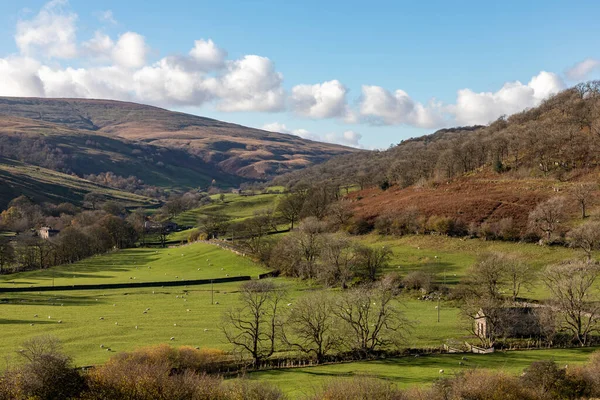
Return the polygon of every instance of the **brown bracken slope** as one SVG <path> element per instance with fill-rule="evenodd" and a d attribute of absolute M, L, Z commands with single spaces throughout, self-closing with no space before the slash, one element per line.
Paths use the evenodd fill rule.
<path fill-rule="evenodd" d="M 87 135 L 99 135 L 104 137 L 184 151 L 196 157 L 213 168 L 234 176 L 253 179 L 263 179 L 325 161 L 335 155 L 346 154 L 357 150 L 343 146 L 312 141 L 286 134 L 270 132 L 215 120 L 134 103 L 104 100 L 21 98 L 0 97 L 0 134 L 11 133 L 11 125 L 5 118 L 19 118 L 19 132 L 41 132 L 48 134 L 50 130 L 66 130 Z"/>
<path fill-rule="evenodd" d="M 541 202 L 555 196 L 565 196 L 569 219 L 575 218 L 579 213 L 577 203 L 572 198 L 573 187 L 579 182 L 598 181 L 598 171 L 590 171 L 569 182 L 561 182 L 551 178 L 523 178 L 503 176 L 492 172 L 480 172 L 461 177 L 449 182 L 432 184 L 424 187 L 414 186 L 402 189 L 396 186 L 384 191 L 378 188 L 373 188 L 349 194 L 355 212 L 360 216 L 373 221 L 378 215 L 393 214 L 404 209 L 411 208 L 419 210 L 421 215 L 430 216 L 443 216 L 461 220 L 467 224 L 474 223 L 478 225 L 484 222 L 496 222 L 505 218 L 512 218 L 516 228 L 522 232 L 526 232 L 529 213 Z"/>

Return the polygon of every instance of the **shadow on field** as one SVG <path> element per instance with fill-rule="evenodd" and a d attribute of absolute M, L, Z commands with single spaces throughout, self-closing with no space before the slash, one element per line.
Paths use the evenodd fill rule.
<path fill-rule="evenodd" d="M 46 321 L 41 319 L 29 320 L 20 320 L 4 319 L 0 319 L 0 325 L 28 325 L 32 324 L 39 325 L 56 324 L 56 322 L 54 321 Z"/>
<path fill-rule="evenodd" d="M 62 295 L 58 296 L 49 293 L 43 294 L 24 293 L 14 297 L 10 297 L 0 298 L 0 304 L 23 305 L 63 306 L 85 306 L 93 304 L 102 304 L 107 302 L 102 300 L 102 297 L 80 296 L 76 296 Z"/>

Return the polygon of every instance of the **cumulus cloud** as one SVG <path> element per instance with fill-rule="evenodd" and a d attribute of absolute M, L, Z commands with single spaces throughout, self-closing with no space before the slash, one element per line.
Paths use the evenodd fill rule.
<path fill-rule="evenodd" d="M 76 34 L 76 25 L 77 15 L 73 13 L 65 11 L 65 7 L 69 4 L 67 0 L 53 0 L 43 6 L 39 13 L 29 20 L 18 20 L 15 38 L 16 43 L 22 55 L 33 56 L 40 54 L 47 57 L 60 58 L 72 58 L 77 55 Z"/>
<path fill-rule="evenodd" d="M 42 97 L 45 95 L 44 88 L 44 84 L 37 73 L 41 65 L 36 60 L 26 57 L 7 57 L 0 60 L 0 90 L 2 95 L 7 96 L 19 96 Z"/>
<path fill-rule="evenodd" d="M 217 70 L 223 68 L 225 65 L 225 60 L 228 54 L 224 50 L 216 46 L 212 40 L 207 40 L 201 39 L 195 41 L 194 47 L 190 50 L 189 54 L 198 69 L 205 71 Z"/>
<path fill-rule="evenodd" d="M 531 79 L 526 85 L 518 81 L 505 83 L 501 89 L 495 92 L 483 92 L 477 93 L 469 89 L 458 90 L 456 104 L 448 107 L 449 111 L 453 114 L 457 123 L 461 125 L 486 124 L 496 119 L 502 115 L 507 115 L 515 113 L 529 107 L 537 106 L 541 101 L 565 88 L 564 81 L 554 73 L 543 71 Z"/>
<path fill-rule="evenodd" d="M 441 125 L 444 121 L 441 106 L 432 100 L 427 106 L 413 100 L 404 90 L 397 90 L 393 93 L 379 86 L 362 85 L 362 96 L 359 107 L 361 116 L 373 123 L 390 125 L 405 124 L 426 128 L 433 128 Z"/>
<path fill-rule="evenodd" d="M 362 137 L 362 135 L 358 133 L 351 130 L 347 130 L 340 134 L 329 133 L 325 135 L 325 141 L 332 143 L 342 144 L 343 145 L 355 147 L 361 147 L 361 144 L 359 142 Z"/>
<path fill-rule="evenodd" d="M 268 58 L 255 55 L 246 55 L 242 59 L 228 62 L 225 73 L 218 77 L 208 79 L 206 84 L 210 91 L 214 93 L 218 99 L 217 108 L 222 111 L 279 111 L 283 109 L 285 104 L 285 93 L 282 85 L 283 75 L 275 70 L 273 62 Z"/>
<path fill-rule="evenodd" d="M 322 118 L 343 117 L 348 113 L 346 99 L 347 89 L 342 83 L 337 80 L 333 80 L 322 83 L 311 85 L 306 84 L 294 86 L 290 97 L 292 110 L 301 115 L 312 118 Z"/>
<path fill-rule="evenodd" d="M 113 49 L 112 50 L 112 58 L 117 65 L 128 68 L 138 68 L 143 66 L 146 62 L 146 56 L 148 49 L 143 36 L 134 32 L 126 32 L 120 36 Z"/>
<path fill-rule="evenodd" d="M 588 58 L 574 65 L 570 68 L 565 71 L 565 74 L 568 79 L 575 81 L 586 79 L 592 72 L 600 69 L 600 60 L 598 59 Z"/>
<path fill-rule="evenodd" d="M 321 141 L 360 148 L 364 147 L 359 142 L 363 135 L 350 130 L 345 131 L 341 134 L 335 133 L 327 133 L 323 136 L 312 133 L 305 129 L 299 129 L 291 130 L 284 124 L 277 122 L 264 124 L 261 129 L 273 132 L 284 133 L 291 134 L 306 139 L 317 141 Z"/>

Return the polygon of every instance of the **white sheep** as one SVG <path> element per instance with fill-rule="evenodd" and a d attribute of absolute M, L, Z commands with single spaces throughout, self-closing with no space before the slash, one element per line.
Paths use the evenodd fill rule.
<path fill-rule="evenodd" d="M 444 372 L 443 368 L 442 370 L 441 368 L 439 371 L 439 374 L 443 374 Z"/>
<path fill-rule="evenodd" d="M 172 341 L 176 339 L 173 337 L 170 338 L 171 342 Z"/>

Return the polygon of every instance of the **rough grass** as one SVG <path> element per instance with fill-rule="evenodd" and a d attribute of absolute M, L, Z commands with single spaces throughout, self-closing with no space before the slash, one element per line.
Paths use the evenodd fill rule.
<path fill-rule="evenodd" d="M 456 285 L 466 274 L 468 269 L 476 260 L 478 256 L 487 252 L 501 252 L 514 254 L 527 263 L 540 273 L 548 265 L 556 263 L 567 259 L 580 258 L 584 255 L 580 251 L 558 246 L 541 246 L 533 244 L 493 241 L 487 241 L 480 239 L 461 239 L 438 235 L 414 235 L 399 237 L 373 235 L 361 236 L 357 238 L 370 246 L 385 246 L 391 249 L 393 254 L 388 271 L 398 272 L 403 276 L 413 271 L 421 270 L 435 275 L 435 282 Z M 529 290 L 525 289 L 521 295 L 535 299 L 545 299 L 549 294 L 538 277 Z"/>
<path fill-rule="evenodd" d="M 442 376 L 449 376 L 471 368 L 485 368 L 517 374 L 521 372 L 535 361 L 544 360 L 553 360 L 561 366 L 582 364 L 587 361 L 591 353 L 598 349 L 590 348 L 562 349 L 499 352 L 489 355 L 459 354 L 451 354 L 395 358 L 379 360 L 290 369 L 262 371 L 248 374 L 249 378 L 268 382 L 278 386 L 293 399 L 315 394 L 325 383 L 334 378 L 351 379 L 358 376 L 365 376 L 383 379 L 396 384 L 400 387 L 431 384 Z M 440 369 L 445 370 L 443 375 L 439 373 Z M 467 356 L 467 360 L 462 360 L 463 356 Z"/>
<path fill-rule="evenodd" d="M 214 278 L 230 276 L 250 275 L 255 277 L 266 270 L 247 258 L 240 256 L 216 246 L 202 243 L 194 243 L 183 247 L 160 249 L 151 249 L 143 248 L 122 250 L 107 254 L 95 256 L 77 263 L 59 266 L 44 270 L 31 271 L 7 275 L 0 275 L 0 286 L 51 286 L 53 281 L 55 285 L 68 285 L 135 282 L 149 282 Z"/>
<path fill-rule="evenodd" d="M 250 196 L 242 196 L 230 193 L 225 195 L 224 202 L 220 202 L 219 195 L 212 196 L 215 203 L 185 212 L 177 216 L 174 220 L 178 224 L 186 226 L 192 226 L 197 224 L 198 220 L 202 215 L 221 214 L 228 216 L 232 222 L 239 221 L 251 217 L 258 211 L 275 207 L 277 200 L 281 195 L 277 194 L 262 194 Z"/>
<path fill-rule="evenodd" d="M 49 201 L 54 203 L 69 202 L 76 204 L 81 204 L 86 193 L 93 192 L 101 193 L 107 198 L 117 201 L 128 207 L 149 206 L 157 204 L 155 200 L 146 197 L 96 184 L 78 177 L 34 166 L 16 161 L 0 158 L 0 208 L 4 209 L 9 202 L 14 198 L 24 194 L 40 203 Z"/>

